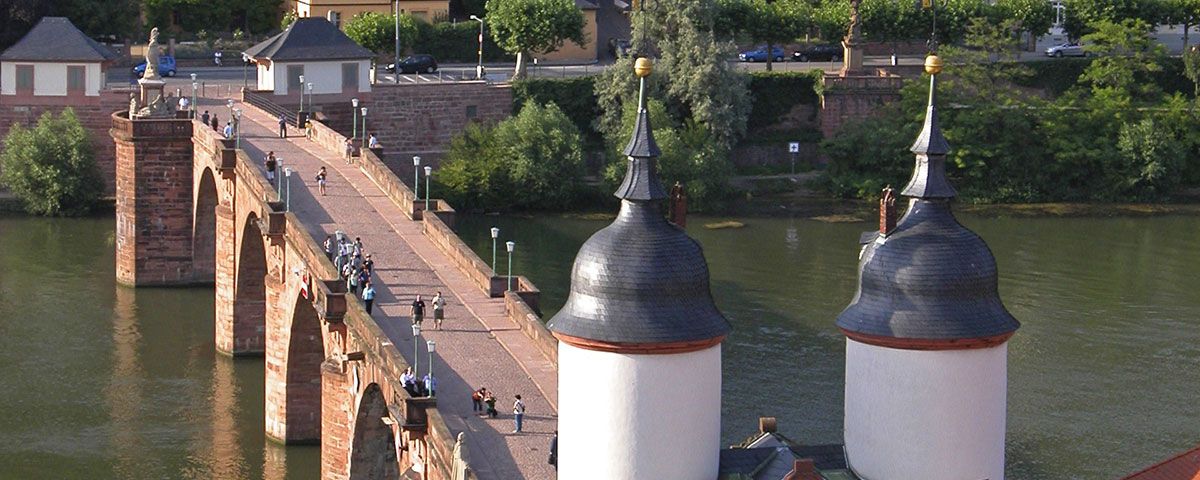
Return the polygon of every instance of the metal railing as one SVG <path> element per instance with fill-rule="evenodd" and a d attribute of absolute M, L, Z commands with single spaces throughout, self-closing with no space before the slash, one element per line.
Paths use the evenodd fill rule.
<path fill-rule="evenodd" d="M 297 121 L 297 112 L 276 103 L 271 99 L 269 94 L 263 92 L 246 89 L 242 93 L 242 100 L 247 103 L 269 113 L 274 117 L 283 116 L 289 124 L 295 125 Z"/>

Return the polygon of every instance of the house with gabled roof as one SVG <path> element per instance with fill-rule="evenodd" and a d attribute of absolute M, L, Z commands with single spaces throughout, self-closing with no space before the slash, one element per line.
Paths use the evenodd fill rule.
<path fill-rule="evenodd" d="M 104 85 L 105 70 L 118 56 L 115 52 L 86 36 L 65 17 L 44 17 L 18 42 L 0 54 L 0 95 L 20 97 L 56 97 L 63 98 L 98 97 Z"/>
<path fill-rule="evenodd" d="M 281 33 L 248 49 L 244 53 L 257 67 L 257 90 L 271 91 L 277 96 L 300 97 L 302 76 L 304 85 L 312 84 L 311 92 L 306 89 L 305 94 L 327 96 L 317 101 L 328 100 L 330 96 L 354 96 L 371 91 L 370 73 L 371 63 L 374 53 L 353 41 L 325 18 L 302 18 L 297 20 Z"/>

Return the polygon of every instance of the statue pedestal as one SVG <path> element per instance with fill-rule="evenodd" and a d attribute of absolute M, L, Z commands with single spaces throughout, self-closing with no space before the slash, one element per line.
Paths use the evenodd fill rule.
<path fill-rule="evenodd" d="M 139 105 L 145 107 L 153 104 L 157 98 L 159 102 L 165 100 L 165 81 L 161 79 L 147 79 L 143 78 L 138 81 L 140 89 Z"/>
<path fill-rule="evenodd" d="M 820 123 L 824 138 L 830 138 L 844 125 L 871 116 L 882 106 L 899 100 L 900 96 L 899 92 L 903 82 L 902 78 L 883 69 L 861 70 L 857 73 L 844 70 L 838 74 L 828 74 L 822 77 Z"/>
<path fill-rule="evenodd" d="M 843 76 L 869 74 L 864 70 L 863 63 L 864 57 L 862 48 L 857 40 L 848 38 L 841 43 L 844 49 L 843 62 L 843 66 L 839 73 Z"/>

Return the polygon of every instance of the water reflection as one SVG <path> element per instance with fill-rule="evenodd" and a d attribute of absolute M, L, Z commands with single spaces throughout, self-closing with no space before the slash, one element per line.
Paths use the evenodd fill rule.
<path fill-rule="evenodd" d="M 1200 297 L 1194 293 L 1195 272 L 1200 262 L 1194 239 L 1200 219 L 1191 217 L 1017 219 L 959 215 L 960 221 L 986 239 L 999 263 L 1001 295 L 1009 309 L 1024 325 L 1009 344 L 1008 478 L 1023 479 L 1111 478 L 1136 470 L 1200 442 L 1200 411 L 1194 408 L 1200 376 Z M 688 232 L 702 244 L 712 277 L 712 293 L 735 327 L 725 343 L 722 442 L 736 443 L 755 430 L 758 415 L 778 416 L 781 430 L 804 443 L 841 442 L 845 342 L 833 321 L 854 295 L 859 234 L 876 226 L 868 222 L 839 224 L 800 219 L 744 219 L 744 229 L 706 230 L 702 224 L 728 219 L 690 217 Z M 501 227 L 501 241 L 511 239 L 524 246 L 514 261 L 515 272 L 529 276 L 543 291 L 542 307 L 548 319 L 560 308 L 568 292 L 571 263 L 581 243 L 609 222 L 547 215 L 529 218 L 463 216 L 456 223 L 465 241 L 485 258 L 490 254 L 489 226 Z"/>

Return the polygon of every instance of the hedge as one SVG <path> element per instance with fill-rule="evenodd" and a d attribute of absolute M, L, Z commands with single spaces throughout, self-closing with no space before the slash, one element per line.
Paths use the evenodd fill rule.
<path fill-rule="evenodd" d="M 473 21 L 456 23 L 440 22 L 433 24 L 418 21 L 418 35 L 412 53 L 433 53 L 440 63 L 475 63 L 478 59 L 478 44 L 479 24 Z M 485 34 L 483 50 L 485 62 L 515 61 L 515 57 L 509 55 L 496 45 L 491 36 Z"/>
<path fill-rule="evenodd" d="M 1077 84 L 1077 80 L 1091 62 L 1092 58 L 1061 58 L 1043 61 L 1026 62 L 1022 64 L 1032 70 L 1032 76 L 1025 81 L 1019 82 L 1020 86 L 1035 88 L 1046 92 L 1056 97 L 1062 94 L 1071 87 Z M 1186 96 L 1191 96 L 1194 90 L 1194 84 L 1184 75 L 1184 67 L 1182 59 L 1178 57 L 1166 57 L 1160 63 L 1163 71 L 1154 76 L 1156 83 L 1167 94 L 1181 93 Z"/>
<path fill-rule="evenodd" d="M 592 122 L 600 115 L 600 110 L 594 90 L 596 76 L 586 76 L 560 79 L 531 79 L 521 80 L 513 83 L 513 114 L 520 112 L 526 103 L 533 102 L 543 105 L 549 103 L 555 103 L 586 137 L 598 139 L 598 135 L 593 128 Z"/>
<path fill-rule="evenodd" d="M 750 131 L 774 125 L 798 104 L 819 105 L 819 98 L 814 87 L 822 73 L 819 69 L 807 72 L 754 72 L 750 74 L 749 88 L 753 98 L 752 109 L 747 122 L 747 127 Z"/>

